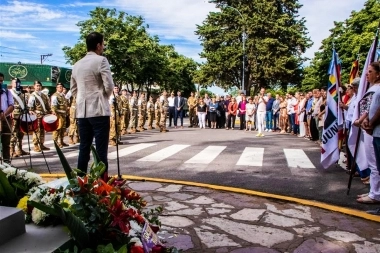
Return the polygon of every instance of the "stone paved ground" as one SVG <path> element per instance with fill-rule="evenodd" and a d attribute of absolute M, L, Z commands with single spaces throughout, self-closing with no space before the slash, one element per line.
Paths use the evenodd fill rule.
<path fill-rule="evenodd" d="M 277 252 L 314 253 L 318 252 L 329 253 L 344 253 L 348 252 L 369 253 L 380 252 L 380 227 L 378 223 L 317 208 L 299 205 L 286 202 L 246 195 L 212 190 L 203 188 L 150 182 L 130 182 L 129 186 L 143 196 L 148 202 L 150 208 L 160 205 L 164 207 L 164 211 L 161 217 L 162 227 L 159 237 L 169 246 L 175 246 L 185 252 L 203 253 L 273 253 Z"/>

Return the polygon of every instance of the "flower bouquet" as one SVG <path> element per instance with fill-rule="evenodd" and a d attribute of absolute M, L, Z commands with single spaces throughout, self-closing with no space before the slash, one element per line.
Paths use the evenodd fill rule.
<path fill-rule="evenodd" d="M 69 167 L 67 162 L 57 144 L 56 148 L 59 155 L 68 179 L 69 183 L 63 191 L 64 195 L 59 203 L 54 203 L 50 206 L 41 202 L 30 200 L 28 204 L 44 212 L 61 218 L 63 224 L 67 226 L 74 244 L 74 249 L 65 252 L 79 251 L 92 252 L 128 252 L 132 253 L 155 252 L 179 252 L 175 249 L 166 249 L 155 234 L 160 224 L 157 218 L 162 211 L 161 207 L 154 209 L 149 212 L 143 212 L 143 209 L 147 204 L 140 195 L 127 187 L 126 180 L 119 180 L 115 178 L 111 178 L 106 182 L 102 177 L 105 171 L 105 165 L 100 160 L 94 148 L 92 147 L 94 162 L 91 167 L 89 175 L 80 176 L 82 172 Z"/>
<path fill-rule="evenodd" d="M 0 166 L 0 205 L 12 207 L 16 207 L 19 202 L 28 192 L 32 188 L 43 184 L 44 182 L 42 178 L 38 174 L 28 171 L 20 169 L 15 168 L 5 163 Z"/>

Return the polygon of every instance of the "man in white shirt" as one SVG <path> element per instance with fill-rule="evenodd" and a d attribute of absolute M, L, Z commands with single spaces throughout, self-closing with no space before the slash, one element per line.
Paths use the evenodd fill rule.
<path fill-rule="evenodd" d="M 175 112 L 175 105 L 174 101 L 175 97 L 174 90 L 172 93 L 171 91 L 171 96 L 167 98 L 167 99 L 169 103 L 169 127 L 173 126 L 172 125 L 172 119 L 174 122 Z"/>
<path fill-rule="evenodd" d="M 265 88 L 261 88 L 258 100 L 257 113 L 257 121 L 258 135 L 257 133 L 256 137 L 264 137 L 264 135 L 263 133 L 265 129 L 265 121 L 266 111 L 267 97 L 264 96 L 265 92 Z"/>
<path fill-rule="evenodd" d="M 290 92 L 288 98 L 287 102 L 288 102 L 287 106 L 287 110 L 289 117 L 290 121 L 289 122 L 289 127 L 290 133 L 294 134 L 294 135 L 298 133 L 296 133 L 295 118 L 295 110 L 294 108 L 297 103 L 298 103 L 294 96 L 294 93 Z"/>

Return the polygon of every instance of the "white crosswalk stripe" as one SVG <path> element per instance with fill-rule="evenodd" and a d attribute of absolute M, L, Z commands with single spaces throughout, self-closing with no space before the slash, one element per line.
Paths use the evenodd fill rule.
<path fill-rule="evenodd" d="M 288 163 L 288 166 L 292 168 L 297 168 L 297 167 L 301 168 L 314 169 L 315 167 L 302 149 L 284 149 L 284 153 Z"/>
<path fill-rule="evenodd" d="M 208 164 L 212 162 L 226 147 L 227 146 L 209 146 L 203 150 L 193 157 L 185 162 L 185 163 L 196 164 Z"/>
<path fill-rule="evenodd" d="M 262 168 L 271 164 L 271 159 L 264 160 L 265 148 L 257 147 L 245 147 L 243 151 L 230 152 L 230 148 L 226 150 L 227 146 L 221 146 L 211 145 L 198 152 L 191 148 L 191 145 L 179 144 L 157 146 L 159 143 L 140 143 L 136 144 L 131 144 L 125 147 L 123 145 L 119 146 L 119 156 L 120 158 L 132 155 L 129 163 L 133 163 L 136 167 L 147 168 L 151 168 L 152 163 L 156 163 L 165 162 L 166 164 L 174 164 L 180 170 L 209 171 L 216 171 L 221 172 L 220 166 L 210 166 L 210 164 L 218 164 L 225 159 L 221 153 L 225 150 L 228 159 L 224 161 L 233 167 L 226 167 L 229 171 L 238 170 L 245 166 L 248 171 L 262 172 Z M 280 155 L 276 157 L 277 162 L 283 160 L 282 164 L 286 164 L 292 175 L 296 175 L 305 176 L 317 173 L 316 167 L 302 149 L 282 149 L 284 156 Z M 59 158 L 54 147 L 53 140 L 45 141 L 46 146 L 51 148 L 51 150 L 44 152 L 48 162 L 57 162 Z M 79 144 L 61 149 L 66 158 L 77 158 L 79 154 Z M 32 152 L 32 158 L 34 162 L 44 162 L 41 153 Z M 109 160 L 115 160 L 117 155 L 116 151 L 112 151 L 108 155 Z M 21 163 L 24 159 L 28 159 L 28 155 L 23 157 L 14 159 L 14 163 L 18 161 Z M 26 140 L 24 140 L 24 149 L 27 150 Z M 154 151 L 147 149 L 156 146 Z M 217 158 L 223 159 L 218 161 Z"/>
<path fill-rule="evenodd" d="M 181 145 L 175 144 L 177 145 L 172 145 L 145 157 L 142 158 L 136 161 L 153 162 L 159 162 L 173 155 L 190 146 L 191 145 Z"/>
<path fill-rule="evenodd" d="M 119 152 L 119 157 L 123 157 L 136 152 L 142 150 L 146 148 L 151 147 L 157 145 L 154 143 L 140 143 L 142 144 L 138 144 L 124 148 L 120 149 Z M 108 154 L 108 159 L 116 159 L 117 157 L 117 152 L 115 151 Z"/>
<path fill-rule="evenodd" d="M 305 176 L 312 174 L 315 172 L 315 167 L 306 154 L 302 149 L 284 149 L 284 153 L 288 164 L 288 168 L 290 169 L 292 175 Z"/>
<path fill-rule="evenodd" d="M 256 166 L 260 167 L 263 166 L 264 148 L 258 148 L 246 147 L 243 152 L 238 161 L 236 164 L 236 165 L 247 166 Z"/>

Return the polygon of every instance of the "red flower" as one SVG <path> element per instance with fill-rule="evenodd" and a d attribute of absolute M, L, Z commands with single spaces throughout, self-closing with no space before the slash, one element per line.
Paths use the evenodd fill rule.
<path fill-rule="evenodd" d="M 150 252 L 155 253 L 164 253 L 165 251 L 165 247 L 161 245 L 156 245 L 152 247 L 152 251 Z"/>
<path fill-rule="evenodd" d="M 115 227 L 119 227 L 119 228 L 123 233 L 128 234 L 129 234 L 130 226 L 128 219 L 130 216 L 128 211 L 123 210 L 123 206 L 122 202 L 118 199 L 117 199 L 114 204 L 109 210 L 110 213 L 113 218 L 112 222 L 110 226 Z"/>
<path fill-rule="evenodd" d="M 129 195 L 132 190 L 128 188 L 121 188 L 121 196 L 125 198 Z"/>
<path fill-rule="evenodd" d="M 86 176 L 82 179 L 81 177 L 77 177 L 79 188 L 80 186 L 80 193 L 84 193 L 88 192 L 87 188 L 85 186 L 88 182 L 88 177 Z"/>
<path fill-rule="evenodd" d="M 137 246 L 133 245 L 131 248 L 130 253 L 144 253 L 144 251 L 142 247 L 141 246 Z"/>
<path fill-rule="evenodd" d="M 143 217 L 141 215 L 137 214 L 136 213 L 135 217 L 134 217 L 138 224 L 139 223 L 141 225 L 145 223 L 145 221 Z"/>
<path fill-rule="evenodd" d="M 106 183 L 102 179 L 98 179 L 97 184 L 98 182 L 98 187 L 94 188 L 94 192 L 98 195 L 108 196 L 113 189 L 114 191 L 114 188 Z"/>
<path fill-rule="evenodd" d="M 159 230 L 159 226 L 153 225 L 154 224 L 149 224 L 150 227 L 154 233 L 157 233 Z"/>
<path fill-rule="evenodd" d="M 54 188 L 50 188 L 49 191 L 50 194 L 54 194 L 56 190 Z"/>

